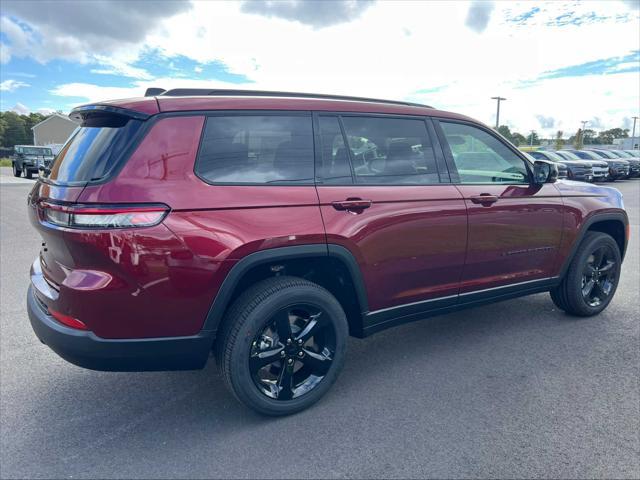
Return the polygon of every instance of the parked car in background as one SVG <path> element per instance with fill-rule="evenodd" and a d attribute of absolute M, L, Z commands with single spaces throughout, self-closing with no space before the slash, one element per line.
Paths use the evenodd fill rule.
<path fill-rule="evenodd" d="M 630 163 L 621 159 L 610 159 L 603 155 L 598 154 L 594 152 L 586 150 L 565 150 L 581 158 L 586 160 L 605 161 L 608 165 L 608 174 L 606 178 L 609 181 L 614 181 L 627 178 L 630 170 Z"/>
<path fill-rule="evenodd" d="M 622 150 L 625 152 L 630 154 L 635 158 L 640 158 L 640 150 L 634 149 L 630 150 Z"/>
<path fill-rule="evenodd" d="M 12 163 L 13 175 L 16 177 L 23 175 L 27 178 L 31 178 L 34 173 L 38 174 L 39 168 L 49 168 L 54 158 L 51 148 L 31 145 L 16 145 L 14 148 L 14 153 L 12 157 Z"/>
<path fill-rule="evenodd" d="M 591 316 L 602 312 L 615 296 L 628 239 L 628 220 L 619 190 L 574 182 L 558 182 L 555 162 L 529 159 L 489 127 L 466 116 L 411 103 L 309 94 L 182 89 L 166 92 L 156 89 L 153 96 L 81 106 L 71 113 L 82 124 L 58 155 L 48 175 L 38 181 L 28 196 L 28 217 L 44 242 L 33 264 L 27 298 L 29 321 L 40 340 L 69 362 L 92 369 L 118 371 L 202 369 L 213 350 L 225 383 L 240 401 L 264 415 L 285 415 L 300 411 L 319 401 L 336 380 L 346 358 L 347 336 L 365 337 L 392 326 L 467 307 L 547 291 L 554 303 L 570 315 Z M 72 387 L 84 390 L 80 376 Z M 370 394 L 361 388 L 362 403 Z"/>
<path fill-rule="evenodd" d="M 605 181 L 608 174 L 608 164 L 603 161 L 595 161 L 582 159 L 568 151 L 564 150 L 560 151 L 556 151 L 552 152 L 563 159 L 579 163 L 575 164 L 577 169 L 579 164 L 583 164 L 585 168 L 590 168 L 592 177 L 590 181 L 594 182 L 597 181 Z"/>
<path fill-rule="evenodd" d="M 566 160 L 553 152 L 544 150 L 529 151 L 528 153 L 534 160 L 537 159 L 552 161 L 557 164 L 559 171 L 559 178 L 566 178 L 581 181 L 591 181 L 593 177 L 593 173 L 592 168 L 588 168 L 583 162 L 568 160 Z"/>
<path fill-rule="evenodd" d="M 590 148 L 586 150 L 594 153 L 597 155 L 600 155 L 602 158 L 610 160 L 617 160 L 621 159 L 629 163 L 629 174 L 624 178 L 639 177 L 640 175 L 640 159 L 635 158 L 631 157 L 626 158 L 614 152 L 608 150 L 604 150 L 595 148 Z"/>
<path fill-rule="evenodd" d="M 593 160 L 606 162 L 608 166 L 607 180 L 611 182 L 625 178 L 629 175 L 630 166 L 628 161 L 620 159 L 613 160 L 605 157 L 604 155 L 599 155 L 593 152 L 586 150 L 572 150 L 568 149 L 566 150 L 562 150 L 573 154 L 584 160 Z"/>

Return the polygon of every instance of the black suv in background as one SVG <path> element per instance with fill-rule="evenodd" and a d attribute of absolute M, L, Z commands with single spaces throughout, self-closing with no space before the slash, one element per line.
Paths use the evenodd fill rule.
<path fill-rule="evenodd" d="M 608 173 L 607 180 L 612 181 L 627 178 L 629 174 L 630 164 L 626 160 L 620 159 L 610 159 L 603 155 L 598 154 L 592 151 L 582 150 L 565 150 L 585 160 L 598 161 L 605 161 L 608 165 Z"/>
<path fill-rule="evenodd" d="M 54 156 L 51 148 L 47 147 L 28 145 L 15 145 L 12 160 L 13 176 L 20 177 L 23 173 L 26 179 L 31 177 L 33 173 L 37 174 L 40 167 L 45 168 L 49 168 L 53 162 Z"/>
<path fill-rule="evenodd" d="M 636 177 L 640 176 L 640 158 L 634 158 L 628 154 L 619 153 L 618 151 L 614 151 L 601 149 L 588 149 L 588 151 L 592 152 L 606 159 L 613 160 L 617 160 L 621 159 L 629 163 L 629 173 L 626 178 Z"/>

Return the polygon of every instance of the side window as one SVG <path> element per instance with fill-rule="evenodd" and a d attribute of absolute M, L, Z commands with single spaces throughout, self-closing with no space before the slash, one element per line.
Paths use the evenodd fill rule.
<path fill-rule="evenodd" d="M 463 124 L 440 121 L 454 160 L 460 179 L 462 183 L 495 183 L 518 184 L 528 183 L 528 171 L 523 160 L 514 153 L 504 144 L 500 140 L 479 128 Z"/>
<path fill-rule="evenodd" d="M 320 162 L 318 176 L 324 184 L 349 184 L 353 182 L 351 168 L 349 162 L 349 156 L 339 124 L 338 118 L 334 116 L 319 116 L 320 145 Z"/>
<path fill-rule="evenodd" d="M 439 183 L 439 177 L 433 148 L 424 121 L 415 119 L 382 118 L 374 117 L 346 117 L 342 117 L 353 162 L 356 183 L 365 184 L 430 184 Z"/>
<path fill-rule="evenodd" d="M 310 116 L 294 116 L 266 115 L 262 116 L 244 115 L 234 116 L 214 116 L 208 117 L 195 169 L 196 173 L 207 182 L 218 183 L 263 184 L 270 183 L 313 183 L 314 174 L 312 126 Z"/>

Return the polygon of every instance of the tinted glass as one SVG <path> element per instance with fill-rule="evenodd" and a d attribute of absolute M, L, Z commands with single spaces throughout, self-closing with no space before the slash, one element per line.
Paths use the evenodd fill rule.
<path fill-rule="evenodd" d="M 337 117 L 320 116 L 319 121 L 320 139 L 321 145 L 320 166 L 318 175 L 322 182 L 326 184 L 347 184 L 352 183 L 352 176 L 347 148 L 340 127 L 339 122 Z"/>
<path fill-rule="evenodd" d="M 543 153 L 535 151 L 531 151 L 533 152 L 529 152 L 529 156 L 534 158 L 535 159 L 541 159 L 546 160 L 547 158 Z"/>
<path fill-rule="evenodd" d="M 440 183 L 433 148 L 424 121 L 411 119 L 363 117 L 342 117 L 352 157 L 356 182 L 367 184 L 427 184 Z"/>
<path fill-rule="evenodd" d="M 207 119 L 204 135 L 196 165 L 196 173 L 206 181 L 213 183 L 228 183 L 257 184 L 287 182 L 302 183 L 312 183 L 314 175 L 312 125 L 310 116 L 289 116 L 269 115 L 267 116 L 214 116 Z"/>
<path fill-rule="evenodd" d="M 31 155 L 48 156 L 52 155 L 52 153 L 51 149 L 47 148 L 39 147 L 24 147 L 21 152 L 25 154 L 26 155 Z"/>
<path fill-rule="evenodd" d="M 528 173 L 524 161 L 520 158 L 503 143 L 492 135 L 478 128 L 464 124 L 450 123 L 440 121 L 441 125 L 451 150 L 461 183 L 508 183 L 513 184 L 528 183 Z"/>
<path fill-rule="evenodd" d="M 621 158 L 630 158 L 634 157 L 630 154 L 626 152 L 620 150 L 616 150 L 611 153 L 613 153 L 617 155 Z"/>
<path fill-rule="evenodd" d="M 580 150 L 581 151 L 569 152 L 570 153 L 574 153 L 579 159 L 594 160 L 600 160 L 603 158 L 590 152 L 588 152 Z"/>
<path fill-rule="evenodd" d="M 593 151 L 591 152 L 601 157 L 602 158 L 614 159 L 619 158 L 618 156 L 613 153 L 606 151 Z"/>
<path fill-rule="evenodd" d="M 568 160 L 581 160 L 580 157 L 577 156 L 570 152 L 566 151 L 558 151 L 557 154 L 558 155 L 562 158 Z"/>
<path fill-rule="evenodd" d="M 82 182 L 101 179 L 107 175 L 114 167 L 134 141 L 134 137 L 143 122 L 137 120 L 120 117 L 116 119 L 109 119 L 105 121 L 95 120 L 77 129 L 60 151 L 54 160 L 51 170 L 47 177 L 55 183 Z"/>

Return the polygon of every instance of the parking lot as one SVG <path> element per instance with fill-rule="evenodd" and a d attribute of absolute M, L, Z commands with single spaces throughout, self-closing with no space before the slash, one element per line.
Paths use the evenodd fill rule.
<path fill-rule="evenodd" d="M 211 477 L 270 478 L 342 477 L 355 478 L 463 477 L 640 478 L 640 312 L 638 286 L 640 282 L 640 178 L 612 184 L 623 192 L 632 227 L 631 238 L 616 299 L 600 316 L 584 319 L 571 318 L 556 309 L 546 293 L 446 315 L 392 329 L 363 340 L 350 339 L 345 369 L 330 393 L 316 407 L 289 418 L 264 418 L 241 406 L 225 388 L 212 359 L 203 371 L 158 373 L 108 373 L 85 370 L 66 363 L 36 339 L 27 319 L 25 300 L 30 265 L 39 251 L 40 239 L 26 220 L 26 196 L 33 181 L 11 178 L 9 168 L 0 169 L 0 306 L 1 312 L 0 361 L 0 476 L 40 478 L 207 478 Z"/>

